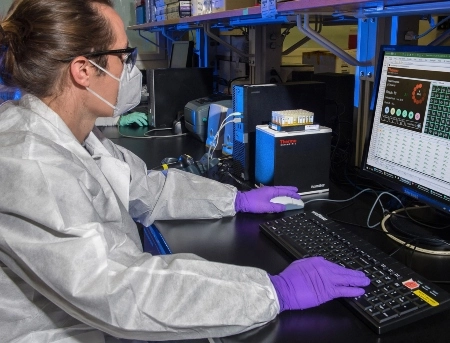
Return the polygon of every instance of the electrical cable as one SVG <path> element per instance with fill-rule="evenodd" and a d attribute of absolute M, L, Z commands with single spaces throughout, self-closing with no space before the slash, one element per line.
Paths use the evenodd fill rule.
<path fill-rule="evenodd" d="M 399 232 L 403 233 L 405 236 L 394 234 L 388 230 L 386 223 L 392 215 L 392 213 L 386 214 L 381 223 L 381 227 L 383 231 L 387 234 L 387 236 L 398 243 L 403 244 L 407 247 L 418 251 L 424 253 L 435 255 L 450 255 L 450 251 L 440 250 L 432 250 L 416 246 L 417 244 L 413 245 L 409 244 L 406 240 L 406 238 L 414 238 L 415 241 L 434 246 L 440 246 L 442 249 L 444 245 L 445 246 L 450 247 L 450 242 L 436 237 L 432 237 L 420 236 L 416 234 L 409 233 L 405 233 L 404 230 L 396 226 L 394 222 L 390 221 L 391 225 Z M 403 211 L 406 209 L 402 209 L 392 212 L 394 213 Z"/>
<path fill-rule="evenodd" d="M 406 247 L 406 245 L 411 243 L 417 239 L 415 238 L 413 238 L 408 241 L 403 242 L 403 244 L 401 244 L 401 246 L 396 249 L 391 253 L 390 252 L 389 256 L 393 256 L 394 255 L 398 252 Z"/>
<path fill-rule="evenodd" d="M 410 207 L 406 209 L 404 211 L 407 217 L 412 221 L 416 223 L 421 226 L 436 230 L 442 230 L 450 228 L 450 224 L 441 227 L 437 227 L 432 225 L 429 225 L 423 222 L 421 222 L 412 217 L 411 216 L 409 212 L 409 211 L 420 210 L 426 208 L 430 208 L 430 206 L 426 205 L 427 206 L 422 206 Z M 392 214 L 400 217 L 401 215 L 397 213 L 394 213 Z"/>
<path fill-rule="evenodd" d="M 247 79 L 250 77 L 247 75 L 245 76 L 237 77 L 230 80 L 228 84 L 228 94 L 231 94 L 231 87 L 233 82 L 237 80 L 243 79 Z"/>
<path fill-rule="evenodd" d="M 369 228 L 373 228 L 379 225 L 381 223 L 379 223 L 375 225 L 370 225 L 369 222 L 370 218 L 372 215 L 374 208 L 377 203 L 379 203 L 384 213 L 385 211 L 380 199 L 381 195 L 386 194 L 388 194 L 394 197 L 399 201 L 401 201 L 399 199 L 390 193 L 386 192 L 382 192 L 382 193 L 378 195 L 369 213 L 367 220 L 367 227 Z M 374 192 L 373 190 L 368 188 L 369 189 L 364 189 L 354 196 L 348 199 L 341 200 L 321 199 L 314 199 L 307 201 L 304 203 L 305 205 L 311 202 L 319 201 L 336 202 L 340 203 L 341 202 L 345 202 L 350 201 L 356 198 L 363 193 L 367 192 L 368 191 Z"/>
<path fill-rule="evenodd" d="M 243 186 L 249 190 L 250 190 L 254 189 L 242 181 L 237 178 L 228 171 L 224 173 L 226 174 L 224 175 L 226 175 L 232 178 L 234 181 Z"/>
<path fill-rule="evenodd" d="M 367 221 L 367 226 L 370 228 L 372 228 L 377 226 L 381 224 L 381 222 L 378 223 L 371 226 L 370 224 L 369 226 L 369 220 L 375 206 L 377 201 L 379 201 L 380 197 L 385 194 L 389 195 L 396 199 L 401 205 L 404 209 L 404 206 L 401 200 L 396 196 L 391 193 L 387 192 L 383 192 L 379 194 L 370 211 L 369 214 Z M 383 212 L 385 212 L 385 211 L 382 205 Z M 380 203 L 381 205 L 381 200 Z"/>
<path fill-rule="evenodd" d="M 117 126 L 118 134 L 123 137 L 127 138 L 140 139 L 147 139 L 166 138 L 171 138 L 175 137 L 184 136 L 188 134 L 186 133 L 176 134 L 172 135 L 152 136 L 148 136 L 148 133 L 155 131 L 158 131 L 171 130 L 171 128 L 157 129 L 153 129 L 149 130 L 144 133 L 144 136 L 132 136 L 123 134 L 120 130 L 120 128 L 121 127 Z"/>
<path fill-rule="evenodd" d="M 170 135 L 156 136 L 149 136 L 148 134 L 152 132 L 159 131 L 163 131 L 172 130 L 172 128 L 157 128 L 149 130 L 148 131 L 144 133 L 144 136 L 148 138 L 169 138 L 183 136 L 187 135 L 187 133 L 183 133 Z"/>
<path fill-rule="evenodd" d="M 433 236 L 428 234 L 424 235 L 415 234 L 408 232 L 406 232 L 395 223 L 395 221 L 391 220 L 390 219 L 390 223 L 397 232 L 401 232 L 407 236 L 411 236 L 415 238 L 423 243 L 431 245 L 448 245 L 450 248 L 450 243 L 443 239 L 433 237 Z M 394 218 L 396 213 L 395 212 L 390 213 L 390 217 Z M 405 211 L 408 209 L 406 208 L 398 211 Z"/>
<path fill-rule="evenodd" d="M 421 209 L 422 208 L 426 208 L 427 206 L 409 208 L 405 207 L 402 201 L 392 193 L 384 191 L 380 193 L 372 189 L 364 189 L 351 198 L 343 200 L 317 199 L 313 199 L 305 202 L 305 205 L 310 202 L 318 201 L 339 202 L 344 202 L 353 200 L 361 194 L 368 191 L 372 191 L 378 195 L 372 206 L 368 215 L 366 227 L 356 224 L 329 217 L 330 219 L 349 225 L 357 226 L 373 230 L 375 228 L 379 225 L 381 226 L 381 230 L 376 231 L 382 232 L 390 238 L 406 247 L 413 249 L 413 252 L 418 251 L 431 254 L 442 255 L 450 255 L 450 251 L 431 250 L 419 247 L 417 244 L 413 245 L 411 243 L 415 241 L 424 243 L 429 245 L 442 247 L 446 246 L 450 247 L 450 242 L 439 238 L 414 235 L 411 240 L 411 233 L 405 232 L 400 228 L 396 227 L 395 223 L 391 221 L 391 225 L 404 235 L 395 235 L 387 229 L 385 222 L 392 216 L 398 215 L 398 212 L 404 212 L 410 220 L 410 217 L 408 211 Z M 398 201 L 402 208 L 389 213 L 385 209 L 380 199 L 384 195 L 389 195 L 393 198 Z M 377 203 L 379 203 L 385 216 L 383 218 L 380 222 L 373 225 L 369 223 L 374 211 L 374 209 Z M 432 229 L 444 229 L 448 227 L 446 226 L 439 228 L 429 225 L 426 226 Z M 421 222 L 411 218 L 412 221 L 419 224 L 423 224 Z M 340 209 L 327 214 L 327 216 L 342 209 L 341 207 Z M 401 217 L 405 218 L 407 217 L 403 216 Z"/>
<path fill-rule="evenodd" d="M 363 193 L 367 192 L 368 191 L 374 192 L 378 195 L 374 202 L 369 212 L 367 219 L 367 228 L 373 229 L 382 223 L 382 221 L 379 222 L 373 225 L 370 225 L 370 218 L 371 218 L 374 211 L 375 207 L 378 203 L 381 207 L 383 213 L 387 213 L 380 199 L 384 194 L 389 195 L 398 201 L 404 209 L 404 206 L 402 202 L 398 197 L 393 194 L 389 192 L 384 191 L 379 194 L 375 191 L 372 189 L 368 188 L 361 191 L 352 197 L 347 199 L 342 200 L 320 199 L 314 199 L 307 201 L 304 203 L 305 205 L 309 203 L 318 201 L 335 202 L 339 202 L 337 203 L 350 201 L 356 198 Z"/>
<path fill-rule="evenodd" d="M 387 216 L 384 217 L 381 223 L 381 228 L 370 227 L 368 226 L 363 226 L 359 224 L 341 220 L 336 218 L 331 217 L 331 214 L 335 213 L 351 206 L 353 202 L 346 206 L 333 211 L 326 214 L 327 217 L 334 221 L 347 225 L 356 226 L 363 229 L 368 229 L 372 232 L 382 233 L 388 237 L 394 240 L 402 246 L 390 253 L 391 256 L 395 254 L 400 250 L 406 247 L 413 249 L 411 256 L 411 264 L 412 262 L 413 255 L 416 251 L 423 252 L 438 255 L 450 255 L 450 251 L 430 251 L 411 244 L 415 241 L 420 241 L 421 237 L 411 237 L 405 234 L 404 236 L 398 234 L 394 236 L 384 227 L 384 223 L 387 218 Z M 341 202 L 353 200 L 355 198 L 365 191 L 369 191 L 371 189 L 367 189 L 362 191 L 354 196 L 346 200 L 339 200 L 335 201 L 327 199 L 314 199 L 304 203 L 306 204 L 313 201 L 320 201 Z M 450 245 L 446 240 L 434 239 L 434 243 L 441 242 L 445 244 Z M 392 195 L 391 193 L 384 192 L 377 196 L 375 203 L 379 200 L 380 196 L 386 193 Z M 395 199 L 399 200 L 398 198 L 394 196 Z M 371 215 L 369 214 L 368 221 Z"/>
<path fill-rule="evenodd" d="M 425 36 L 432 31 L 442 24 L 450 19 L 450 16 L 447 16 L 447 17 L 440 21 L 435 25 L 431 27 L 426 31 L 423 33 L 419 35 L 416 35 L 412 37 L 413 40 L 417 40 Z"/>
<path fill-rule="evenodd" d="M 240 118 L 234 119 L 230 121 L 226 121 L 231 117 L 236 116 L 240 116 L 243 114 L 239 112 L 234 112 L 226 116 L 219 126 L 218 130 L 213 138 L 212 142 L 208 149 L 208 169 L 209 167 L 209 162 L 211 158 L 212 160 L 212 155 L 214 152 L 216 148 L 218 143 L 218 139 L 221 131 L 225 126 L 226 125 L 230 123 L 236 123 L 241 121 L 241 119 Z"/>

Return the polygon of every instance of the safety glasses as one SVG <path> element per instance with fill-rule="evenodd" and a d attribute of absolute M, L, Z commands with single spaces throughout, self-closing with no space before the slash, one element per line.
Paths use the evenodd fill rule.
<path fill-rule="evenodd" d="M 109 50 L 89 53 L 81 56 L 88 57 L 93 57 L 105 55 L 121 55 L 122 64 L 123 63 L 125 63 L 130 70 L 133 68 L 136 62 L 137 56 L 137 47 L 128 47 L 124 49 Z M 72 57 L 65 60 L 64 61 L 64 62 L 68 62 L 74 59 L 76 57 Z"/>
<path fill-rule="evenodd" d="M 122 56 L 121 58 L 123 63 L 124 63 L 131 69 L 133 68 L 136 62 L 137 56 L 137 47 L 128 47 L 124 49 L 109 50 L 105 51 L 95 52 L 83 55 L 85 57 L 94 57 L 104 55 L 112 55 L 121 54 Z"/>

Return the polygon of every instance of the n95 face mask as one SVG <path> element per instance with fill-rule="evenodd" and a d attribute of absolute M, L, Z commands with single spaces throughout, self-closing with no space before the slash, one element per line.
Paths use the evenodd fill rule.
<path fill-rule="evenodd" d="M 86 89 L 104 102 L 112 108 L 114 108 L 113 117 L 119 116 L 134 108 L 140 103 L 142 83 L 142 72 L 134 65 L 131 69 L 124 63 L 120 79 L 111 74 L 111 73 L 94 62 L 89 59 L 89 62 L 119 82 L 119 87 L 116 106 L 115 106 L 87 86 Z"/>

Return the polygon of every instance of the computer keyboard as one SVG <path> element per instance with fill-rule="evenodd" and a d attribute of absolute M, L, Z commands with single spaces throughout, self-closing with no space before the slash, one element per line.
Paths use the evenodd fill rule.
<path fill-rule="evenodd" d="M 338 223 L 329 219 L 314 210 L 305 212 L 280 219 L 269 221 L 260 225 L 260 229 L 270 237 L 284 250 L 296 259 L 314 256 L 323 256 L 328 260 L 349 268 L 363 271 L 371 279 L 371 284 L 365 288 L 366 292 L 363 296 L 356 298 L 342 298 L 343 302 L 351 308 L 359 318 L 365 322 L 371 329 L 380 334 L 416 321 L 428 316 L 442 311 L 450 307 L 450 294 L 428 281 L 424 278 L 371 244 L 348 230 Z"/>

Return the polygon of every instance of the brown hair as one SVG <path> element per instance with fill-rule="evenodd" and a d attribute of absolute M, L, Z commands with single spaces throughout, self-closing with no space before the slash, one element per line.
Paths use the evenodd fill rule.
<path fill-rule="evenodd" d="M 54 95 L 55 89 L 61 89 L 63 72 L 67 72 L 68 63 L 63 61 L 76 56 L 80 56 L 96 51 L 108 50 L 115 40 L 113 32 L 107 18 L 101 13 L 96 5 L 102 4 L 113 8 L 112 0 L 15 0 L 11 6 L 4 20 L 0 22 L 0 76 L 6 86 L 17 87 L 40 98 Z M 105 56 L 100 56 L 94 60 L 103 67 L 107 64 Z"/>

